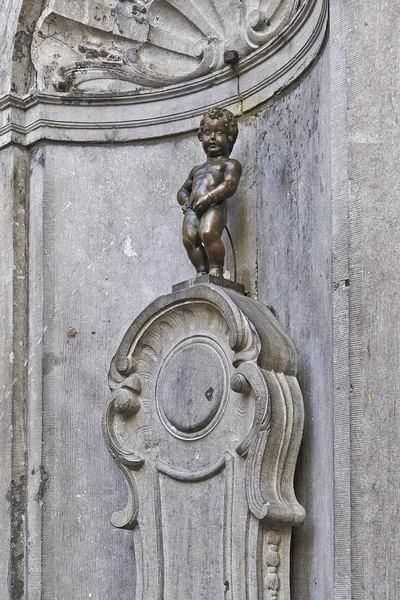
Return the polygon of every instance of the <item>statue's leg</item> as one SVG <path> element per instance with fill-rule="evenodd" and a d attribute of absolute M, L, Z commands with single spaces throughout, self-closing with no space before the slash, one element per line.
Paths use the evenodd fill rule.
<path fill-rule="evenodd" d="M 188 210 L 185 214 L 183 221 L 182 236 L 183 243 L 189 258 L 196 270 L 197 274 L 208 273 L 208 263 L 206 254 L 204 248 L 201 243 L 199 232 L 200 222 L 194 211 Z"/>
<path fill-rule="evenodd" d="M 227 219 L 227 209 L 226 200 L 223 203 L 210 207 L 201 219 L 199 234 L 200 238 L 204 245 L 208 260 L 209 266 L 209 274 L 223 277 L 223 271 L 225 255 L 225 248 L 221 238 Z"/>

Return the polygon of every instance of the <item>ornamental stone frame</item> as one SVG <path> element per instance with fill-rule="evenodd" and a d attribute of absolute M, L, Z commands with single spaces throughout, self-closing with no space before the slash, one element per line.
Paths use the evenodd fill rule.
<path fill-rule="evenodd" d="M 137 580 L 135 600 L 183 600 L 188 597 L 239 600 L 243 598 L 289 600 L 290 544 L 292 526 L 304 522 L 304 511 L 295 498 L 293 487 L 294 471 L 303 428 L 303 401 L 296 377 L 297 359 L 293 345 L 271 312 L 260 303 L 234 290 L 227 280 L 224 289 L 212 283 L 201 283 L 202 277 L 187 284 L 176 285 L 172 294 L 158 298 L 131 325 L 112 361 L 109 377 L 112 398 L 104 414 L 103 430 L 107 446 L 128 484 L 129 496 L 126 508 L 112 516 L 114 527 L 133 530 Z"/>

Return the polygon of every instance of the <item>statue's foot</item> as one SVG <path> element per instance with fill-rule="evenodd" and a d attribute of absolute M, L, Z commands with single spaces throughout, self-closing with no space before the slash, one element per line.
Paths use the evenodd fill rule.
<path fill-rule="evenodd" d="M 201 276 L 207 274 L 206 271 L 198 271 L 196 274 L 196 278 Z"/>
<path fill-rule="evenodd" d="M 218 268 L 211 268 L 209 271 L 209 275 L 210 275 L 214 276 L 223 278 L 223 273 L 222 269 Z"/>

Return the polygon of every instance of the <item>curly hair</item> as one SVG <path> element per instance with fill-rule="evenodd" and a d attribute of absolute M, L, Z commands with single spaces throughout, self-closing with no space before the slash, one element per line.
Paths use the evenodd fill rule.
<path fill-rule="evenodd" d="M 231 151 L 236 141 L 238 134 L 238 125 L 236 117 L 234 116 L 232 112 L 225 108 L 219 107 L 217 106 L 207 111 L 203 116 L 201 120 L 198 132 L 198 137 L 201 141 L 203 133 L 204 126 L 205 120 L 223 120 L 228 134 L 228 138 L 230 145 L 230 151 Z"/>

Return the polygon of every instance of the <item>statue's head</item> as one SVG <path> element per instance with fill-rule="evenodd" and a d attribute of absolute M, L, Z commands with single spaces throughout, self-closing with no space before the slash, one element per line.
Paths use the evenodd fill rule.
<path fill-rule="evenodd" d="M 216 107 L 207 111 L 203 116 L 201 120 L 198 132 L 198 137 L 200 141 L 203 141 L 203 137 L 204 127 L 207 122 L 214 122 L 219 121 L 224 130 L 224 133 L 226 133 L 229 145 L 229 152 L 231 152 L 238 135 L 238 125 L 236 117 L 234 116 L 232 112 L 225 108 Z"/>

